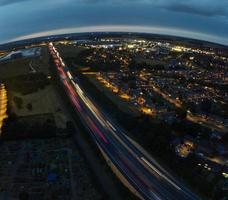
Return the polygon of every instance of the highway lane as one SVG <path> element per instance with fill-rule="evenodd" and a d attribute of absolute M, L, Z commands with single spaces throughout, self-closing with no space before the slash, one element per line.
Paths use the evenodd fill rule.
<path fill-rule="evenodd" d="M 84 110 L 84 106 L 79 104 L 79 99 L 76 98 L 77 96 L 75 92 L 70 85 L 66 80 L 66 76 L 63 74 L 63 70 L 62 70 L 58 68 L 59 72 L 60 72 L 60 76 L 62 79 L 63 84 L 64 84 L 69 92 L 68 95 L 77 109 L 77 111 L 82 114 L 80 116 L 82 121 L 85 125 L 87 127 L 90 129 L 90 134 L 91 132 L 93 137 L 96 141 L 105 152 L 111 160 L 116 165 L 121 169 L 122 173 L 126 174 L 130 174 L 129 169 L 130 168 L 126 165 L 126 161 L 125 164 L 122 157 L 122 162 L 117 162 L 119 161 L 121 156 L 118 155 L 112 148 L 110 144 L 108 146 L 104 145 L 108 143 L 106 139 L 105 139 L 103 135 L 96 126 L 95 124 L 86 113 L 88 111 Z M 130 180 L 130 181 L 134 181 L 134 184 L 136 184 L 138 188 L 139 187 L 141 186 L 141 183 L 136 183 L 137 177 L 135 178 Z M 127 176 L 127 179 L 130 179 L 130 176 Z M 124 162 L 125 165 L 123 165 Z"/>
<path fill-rule="evenodd" d="M 170 173 L 168 172 L 156 162 L 157 161 L 153 158 L 146 152 L 142 148 L 142 147 L 137 144 L 133 145 L 127 134 L 124 133 L 124 129 L 123 131 L 122 128 L 115 123 L 110 123 L 112 120 L 108 115 L 103 113 L 105 115 L 106 121 L 109 125 L 113 132 L 118 132 L 118 135 L 114 133 L 117 137 L 121 137 L 121 139 L 125 141 L 125 142 L 131 150 L 132 152 L 133 150 L 135 154 L 147 165 L 146 167 L 151 169 L 157 173 L 160 177 L 161 178 L 168 182 L 173 186 L 177 188 L 179 190 L 183 190 L 181 191 L 187 194 L 185 195 L 193 196 L 190 198 L 195 199 L 197 199 L 197 197 L 193 194 L 183 185 L 179 181 L 172 177 Z"/>
<path fill-rule="evenodd" d="M 116 163 L 119 167 L 124 173 L 124 174 L 128 175 L 127 179 L 131 179 L 131 182 L 136 186 L 140 188 L 144 193 L 148 193 L 149 190 L 148 190 L 150 182 L 144 174 L 140 174 L 141 172 L 140 166 L 137 166 L 137 163 L 133 164 L 134 162 L 134 158 L 132 158 L 132 155 L 126 154 L 127 150 L 121 145 L 117 141 L 116 143 L 116 139 L 112 137 L 112 134 L 105 135 L 107 134 L 101 135 L 105 132 L 103 128 L 97 122 L 94 118 L 92 122 L 91 120 L 92 116 L 85 110 L 83 108 L 83 115 L 90 116 L 89 121 L 88 119 L 92 131 L 96 130 L 95 131 L 95 133 L 99 133 L 99 137 L 101 137 L 97 139 L 105 141 L 105 143 L 108 149 L 108 155 L 113 158 L 114 157 L 114 161 L 112 158 L 112 162 Z M 151 193 L 147 194 L 150 198 Z M 95 123 L 96 124 L 98 125 L 96 127 Z M 101 142 L 103 141 L 98 141 Z M 161 190 L 160 188 L 159 191 Z"/>
<path fill-rule="evenodd" d="M 52 50 L 53 46 L 49 46 L 54 59 L 59 59 L 56 63 L 61 79 L 65 86 L 68 94 L 80 115 L 83 123 L 90 131 L 90 132 L 97 143 L 108 156 L 127 180 L 144 199 L 154 199 L 187 200 L 198 199 L 197 197 L 177 182 L 170 178 L 166 171 L 161 168 L 150 159 L 133 144 L 125 135 L 122 130 L 101 112 L 97 108 L 94 104 L 81 88 L 78 81 L 73 79 L 69 71 L 65 69 L 65 65 L 56 50 Z"/>
<path fill-rule="evenodd" d="M 157 173 L 157 175 L 159 175 L 161 179 L 163 179 L 170 184 L 188 195 L 192 196 L 192 199 L 196 199 L 195 195 L 193 195 L 191 194 L 189 190 L 188 190 L 184 187 L 179 187 L 175 181 L 167 171 L 166 171 L 162 168 L 153 160 L 153 165 L 156 165 L 154 166 L 159 167 L 159 171 L 153 166 L 150 164 L 151 160 L 151 159 L 146 157 L 148 156 L 144 154 L 140 151 L 126 138 L 126 134 L 124 134 L 122 130 L 113 123 L 109 123 L 111 122 L 111 120 L 107 115 L 103 116 L 102 117 L 102 113 L 98 111 L 91 101 L 90 101 L 88 97 L 86 100 L 84 96 L 83 98 L 85 102 L 91 106 L 97 117 L 103 126 L 113 133 L 120 143 L 122 139 L 124 142 L 128 144 L 124 146 L 130 151 L 135 151 L 133 152 L 137 155 L 136 158 L 142 163 L 143 160 L 144 167 L 146 163 L 147 166 L 145 167 L 149 168 Z M 83 92 L 78 88 L 76 86 L 76 90 L 77 89 L 79 94 Z M 121 140 L 117 138 L 121 137 Z M 116 134 L 114 133 L 117 132 Z M 127 150 L 122 150 L 125 151 Z M 161 172 L 162 170 L 162 174 Z"/>
<path fill-rule="evenodd" d="M 94 120 L 92 122 L 91 115 L 90 117 L 83 105 L 81 105 L 80 108 L 81 117 L 83 122 L 84 122 L 85 126 L 89 128 L 90 132 L 97 143 L 103 150 L 108 156 L 112 162 L 120 168 L 122 173 L 126 174 L 130 174 L 133 172 L 128 170 L 132 169 L 130 168 L 129 168 L 125 157 L 123 155 L 125 154 L 119 153 L 120 151 L 113 148 L 113 142 L 109 141 L 108 138 L 104 137 L 104 136 L 101 131 L 100 132 L 101 127 L 97 127 L 97 125 L 95 125 Z M 140 181 L 142 180 L 136 180 L 140 178 L 139 177 L 135 177 L 135 178 L 130 180 L 130 181 L 134 181 L 134 184 L 138 186 L 136 187 L 141 187 L 145 185 Z M 76 106 L 77 108 L 79 103 L 78 99 L 74 99 L 73 102 L 74 100 Z M 131 177 L 132 176 L 128 176 L 127 179 L 130 179 Z"/>
<path fill-rule="evenodd" d="M 139 188 L 140 188 L 141 191 L 148 196 L 149 195 L 149 197 L 145 199 L 150 199 L 151 194 L 146 194 L 149 191 L 145 190 L 146 185 L 142 179 L 134 172 L 136 171 L 129 167 L 129 161 L 128 159 L 121 150 L 121 148 L 116 148 L 118 144 L 115 144 L 113 140 L 108 137 L 104 137 L 102 129 L 103 128 L 94 124 L 96 124 L 95 119 L 91 119 L 92 117 L 85 108 L 85 106 L 81 105 L 82 110 L 81 111 L 81 115 L 83 119 L 84 122 L 86 122 L 86 126 L 88 126 L 90 130 L 93 134 L 93 136 L 97 142 L 105 152 L 113 163 L 117 166 L 121 173 L 125 174 L 125 178 L 127 179 Z"/>
<path fill-rule="evenodd" d="M 122 145 L 119 145 L 121 141 L 116 142 L 116 138 L 114 138 L 112 134 L 108 134 L 107 136 L 106 134 L 106 138 L 110 138 L 109 141 L 117 149 L 114 151 L 118 152 L 121 157 L 125 155 L 128 150 L 127 148 L 126 150 L 126 144 L 124 148 L 123 147 L 123 142 Z M 136 157 L 132 158 L 132 155 L 128 153 L 126 158 L 126 155 L 124 158 L 125 164 L 126 162 L 130 162 L 131 168 L 134 168 L 132 172 L 132 173 L 137 172 L 139 172 L 136 174 L 140 174 L 143 169 L 139 169 L 141 168 L 141 165 L 138 164 L 138 160 L 135 164 L 135 158 L 140 161 L 142 160 L 138 157 Z M 106 121 L 102 118 L 101 119 L 101 115 L 99 112 L 99 117 L 97 117 L 92 121 L 96 121 L 97 120 L 101 123 L 97 123 L 99 127 L 100 130 L 102 130 L 103 133 L 108 132 L 106 131 L 101 129 L 106 129 L 109 127 L 105 125 Z M 97 113 L 97 109 L 91 103 L 87 97 L 85 97 L 83 92 L 79 90 L 77 85 L 76 88 L 77 90 L 78 88 L 78 94 L 82 96 L 81 97 L 85 103 L 94 109 L 96 110 L 94 111 L 93 109 L 93 113 Z M 148 175 L 147 173 L 148 177 L 143 174 L 141 174 L 141 178 L 142 180 L 142 176 L 144 181 L 141 180 L 141 183 L 142 181 L 145 186 L 146 184 L 144 183 L 145 179 L 148 183 L 148 186 L 151 182 L 151 180 L 148 180 L 149 174 Z M 158 186 L 157 182 L 154 182 L 155 186 L 152 187 L 158 187 Z M 158 189 L 161 191 L 162 190 L 162 186 Z M 102 126 L 99 126 L 99 124 L 102 124 Z M 167 191 L 163 191 L 163 192 L 167 193 Z M 153 179 L 152 181 L 154 181 Z M 89 113 L 88 114 L 89 116 Z"/>
<path fill-rule="evenodd" d="M 139 176 L 144 178 L 142 179 L 146 182 L 148 182 L 148 185 L 152 185 L 150 184 L 153 183 L 153 188 L 159 187 L 159 191 L 161 191 L 168 195 L 168 191 L 164 190 L 165 187 L 161 185 L 162 183 L 160 179 L 158 183 L 156 179 L 155 181 L 153 176 L 152 178 L 149 173 L 143 169 L 144 167 L 145 169 L 145 165 L 148 165 L 147 163 L 149 163 L 145 158 L 138 156 L 126 145 L 122 142 L 120 138 L 110 129 L 110 124 L 112 128 L 112 126 L 110 123 L 102 118 L 98 117 L 97 116 L 95 120 L 100 118 L 100 124 L 103 124 L 103 127 L 100 126 L 99 129 L 105 128 L 107 130 L 103 130 L 104 134 L 108 130 L 112 132 L 112 134 L 108 133 L 110 134 L 106 135 L 107 138 L 110 138 L 110 142 L 118 149 L 115 151 L 119 151 L 121 153 L 119 154 L 127 155 L 127 157 L 125 157 L 125 160 L 128 160 L 132 166 L 132 167 L 137 174 L 139 174 L 144 171 L 144 173 L 143 173 Z M 143 166 L 138 163 L 141 162 L 144 166 L 143 168 L 141 167 Z M 151 170 L 153 169 L 149 169 L 148 166 L 146 166 L 148 170 L 152 171 Z M 97 115 L 101 116 L 101 112 Z M 157 172 L 154 174 L 158 175 Z M 88 104 L 89 102 L 87 101 L 86 103 Z M 80 91 L 78 91 L 79 93 L 80 95 Z M 135 159 L 137 159 L 136 161 L 135 163 Z M 108 123 L 109 125 L 105 124 Z M 146 164 L 144 162 L 146 161 Z M 161 178 L 159 177 L 158 177 L 159 179 Z M 83 98 L 85 101 L 84 97 Z M 121 142 L 121 146 L 120 144 Z"/>
<path fill-rule="evenodd" d="M 147 157 L 140 152 L 139 152 L 133 144 L 125 137 L 121 137 L 121 139 L 120 140 L 119 135 L 115 134 L 113 130 L 112 131 L 113 128 L 116 132 L 120 132 L 120 131 L 113 127 L 113 125 L 108 121 L 103 118 L 101 113 L 97 111 L 96 107 L 92 106 L 91 102 L 86 101 L 86 103 L 95 108 L 95 113 L 97 113 L 97 117 L 101 123 L 99 124 L 103 124 L 104 128 L 105 128 L 112 132 L 114 134 L 108 134 L 106 137 L 112 138 L 109 140 L 112 141 L 119 151 L 121 150 L 123 154 L 126 153 L 131 162 L 132 168 L 137 167 L 133 170 L 138 172 L 139 175 L 142 171 L 143 173 L 139 176 L 143 177 L 143 180 L 147 180 L 147 182 L 153 183 L 153 188 L 159 187 L 159 191 L 161 191 L 166 195 L 171 197 L 167 199 L 179 199 L 177 198 L 175 193 L 175 197 L 169 190 L 169 187 L 167 187 L 167 182 L 173 186 L 175 186 L 177 190 L 182 190 L 174 181 L 162 174 L 144 157 Z M 154 181 L 154 176 L 152 176 L 152 178 L 150 173 L 149 175 L 148 170 L 157 175 L 159 175 L 158 178 L 159 180 Z M 142 166 L 143 164 L 143 166 L 147 168 L 148 169 L 146 170 L 142 168 Z M 127 146 L 122 140 L 123 138 L 126 143 L 127 141 Z M 181 195 L 180 199 L 185 199 Z M 194 196 L 192 199 L 196 199 Z M 83 97 L 83 98 L 85 102 L 85 98 Z M 80 91 L 77 92 L 80 94 Z M 116 139 L 118 139 L 117 143 Z M 122 145 L 118 144 L 122 143 Z M 136 163 L 135 159 L 137 159 Z M 141 163 L 142 165 L 138 165 Z M 109 128 L 112 127 L 112 129 Z M 184 192 L 183 190 L 182 193 Z"/>

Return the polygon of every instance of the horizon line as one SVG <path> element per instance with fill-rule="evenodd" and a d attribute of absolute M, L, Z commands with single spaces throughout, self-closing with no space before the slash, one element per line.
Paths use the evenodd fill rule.
<path fill-rule="evenodd" d="M 2 43 L 0 43 L 0 45 L 2 45 L 19 41 L 34 39 L 42 37 L 56 36 L 66 34 L 92 33 L 102 33 L 107 32 L 112 33 L 110 32 L 116 33 L 114 32 L 125 33 L 137 33 L 141 34 L 145 33 L 150 34 L 155 34 L 167 36 L 182 37 L 182 38 L 200 40 L 205 42 L 209 42 L 214 43 L 221 45 L 228 46 L 228 42 L 225 38 L 217 36 L 199 32 L 195 32 L 187 30 L 177 28 L 173 27 L 166 27 L 152 26 L 154 27 L 149 26 L 131 25 L 133 26 L 125 25 L 99 25 L 95 26 L 90 26 L 74 27 L 55 29 L 38 32 L 33 33 L 16 37 L 12 39 Z"/>

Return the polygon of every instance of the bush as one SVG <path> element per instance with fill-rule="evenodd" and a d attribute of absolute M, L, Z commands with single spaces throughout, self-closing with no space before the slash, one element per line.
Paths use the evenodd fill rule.
<path fill-rule="evenodd" d="M 33 107 L 31 103 L 28 103 L 27 106 L 26 106 L 29 111 L 31 111 Z"/>
<path fill-rule="evenodd" d="M 22 98 L 15 96 L 13 99 L 13 100 L 16 105 L 18 109 L 21 109 L 23 105 L 23 101 Z"/>

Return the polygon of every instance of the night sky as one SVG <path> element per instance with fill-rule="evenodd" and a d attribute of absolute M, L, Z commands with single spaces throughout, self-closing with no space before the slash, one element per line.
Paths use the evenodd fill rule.
<path fill-rule="evenodd" d="M 65 33 L 95 31 L 121 31 L 144 32 L 165 34 L 183 36 L 216 42 L 228 45 L 228 0 L 146 0 L 0 0 L 0 43 L 40 36 Z"/>

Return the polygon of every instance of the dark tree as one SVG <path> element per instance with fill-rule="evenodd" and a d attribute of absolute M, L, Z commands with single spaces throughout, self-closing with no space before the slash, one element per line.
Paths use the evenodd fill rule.
<path fill-rule="evenodd" d="M 30 112 L 31 111 L 33 107 L 31 103 L 29 103 L 27 104 L 27 108 Z"/>

